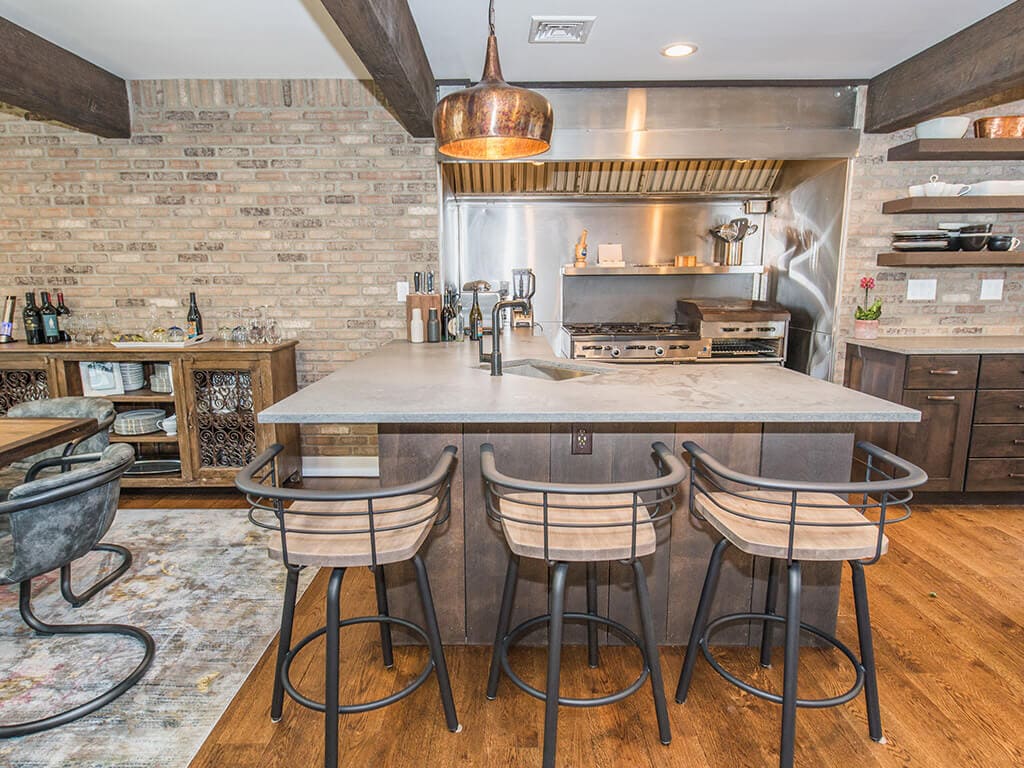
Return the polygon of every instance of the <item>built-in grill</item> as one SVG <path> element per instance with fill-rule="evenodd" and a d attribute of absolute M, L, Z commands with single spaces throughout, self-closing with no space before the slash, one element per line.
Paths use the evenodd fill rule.
<path fill-rule="evenodd" d="M 783 306 L 770 302 L 741 299 L 695 299 L 678 301 L 676 311 L 677 326 L 710 341 L 711 359 L 717 361 L 767 362 L 782 363 L 785 359 L 790 313 Z"/>
<path fill-rule="evenodd" d="M 701 358 L 710 359 L 712 353 L 710 341 L 684 327 L 673 324 L 639 323 L 576 323 L 563 326 L 571 341 L 571 358 L 578 359 L 639 363 L 696 361 Z"/>

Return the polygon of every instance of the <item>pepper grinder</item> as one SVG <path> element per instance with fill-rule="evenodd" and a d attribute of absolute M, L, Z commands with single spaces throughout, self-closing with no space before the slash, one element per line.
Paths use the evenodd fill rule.
<path fill-rule="evenodd" d="M 13 328 L 16 300 L 16 296 L 7 295 L 5 300 L 2 317 L 0 317 L 0 343 L 11 343 L 15 342 L 13 335 Z"/>

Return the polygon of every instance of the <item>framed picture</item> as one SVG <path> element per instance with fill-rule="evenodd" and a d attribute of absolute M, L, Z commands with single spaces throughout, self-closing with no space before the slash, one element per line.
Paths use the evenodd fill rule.
<path fill-rule="evenodd" d="M 94 362 L 79 362 L 83 393 L 86 396 L 120 395 L 125 393 L 120 367 L 116 362 Z"/>

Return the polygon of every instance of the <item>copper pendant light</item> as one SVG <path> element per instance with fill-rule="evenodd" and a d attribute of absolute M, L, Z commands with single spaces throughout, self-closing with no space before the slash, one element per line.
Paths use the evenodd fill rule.
<path fill-rule="evenodd" d="M 503 79 L 500 67 L 494 21 L 494 0 L 489 1 L 489 34 L 484 68 L 480 83 L 447 96 L 436 105 L 433 118 L 434 131 L 439 151 L 451 157 L 470 160 L 504 160 L 522 158 L 539 154 L 549 150 L 553 124 L 552 108 L 546 98 L 534 91 L 509 85 Z"/>

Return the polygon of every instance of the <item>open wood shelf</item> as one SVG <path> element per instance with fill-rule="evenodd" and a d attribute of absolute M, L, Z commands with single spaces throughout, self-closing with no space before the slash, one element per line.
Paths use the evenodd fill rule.
<path fill-rule="evenodd" d="M 967 139 L 920 139 L 888 149 L 888 161 L 946 161 L 969 160 L 1024 160 L 1024 139 L 965 138 Z"/>
<path fill-rule="evenodd" d="M 1024 196 L 1015 195 L 995 196 L 926 197 L 911 197 L 883 202 L 882 212 L 886 214 L 944 213 L 985 213 L 1008 212 L 1024 212 Z"/>
<path fill-rule="evenodd" d="M 115 403 L 122 402 L 162 402 L 171 403 L 175 402 L 175 397 L 173 393 L 162 393 L 154 392 L 149 389 L 139 389 L 119 395 L 102 395 L 103 398 Z"/>
<path fill-rule="evenodd" d="M 114 433 L 109 433 L 109 439 L 111 443 L 155 443 L 178 444 L 178 435 L 168 435 L 163 432 L 138 435 L 122 435 Z"/>
<path fill-rule="evenodd" d="M 877 265 L 887 267 L 940 267 L 944 268 L 1003 267 L 1009 266 L 1024 267 L 1024 252 L 1018 251 L 1009 252 L 987 251 L 902 251 L 879 253 L 877 257 Z"/>

